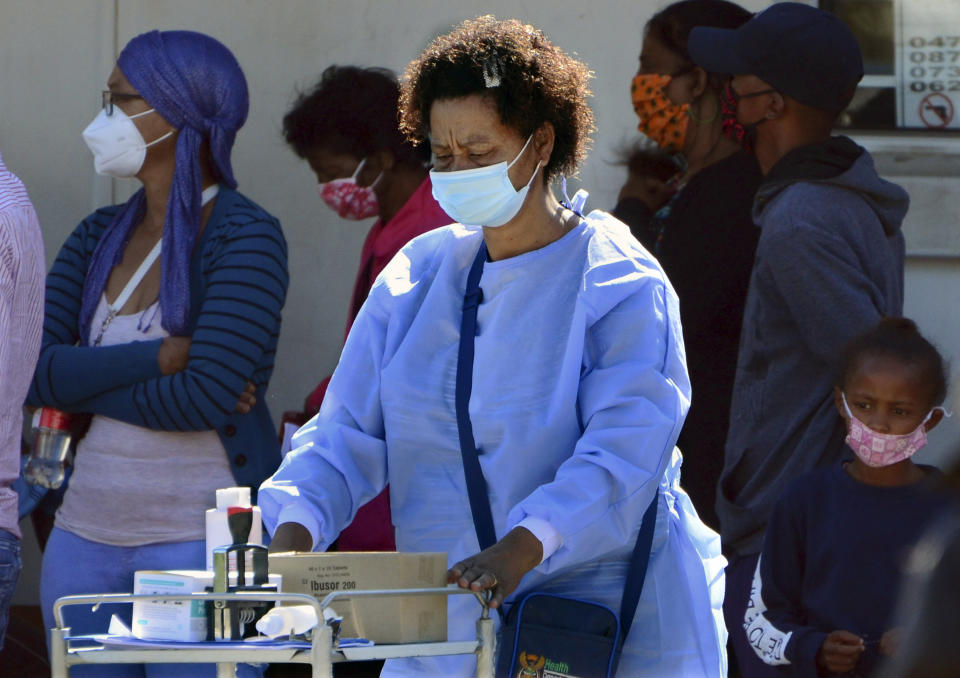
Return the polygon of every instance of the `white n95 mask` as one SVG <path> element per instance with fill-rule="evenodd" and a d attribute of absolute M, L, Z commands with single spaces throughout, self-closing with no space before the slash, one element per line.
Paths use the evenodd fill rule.
<path fill-rule="evenodd" d="M 441 172 L 430 170 L 433 196 L 448 215 L 462 225 L 477 227 L 498 227 L 504 225 L 516 216 L 523 204 L 529 189 L 541 166 L 540 161 L 527 184 L 519 190 L 515 189 L 507 172 L 524 153 L 532 139 L 532 134 L 519 153 L 509 164 L 505 161 L 488 166 L 466 170 Z"/>
<path fill-rule="evenodd" d="M 111 116 L 102 110 L 97 116 L 82 132 L 83 139 L 94 156 L 95 170 L 98 174 L 122 178 L 135 176 L 140 170 L 145 160 L 147 148 L 165 139 L 173 134 L 173 129 L 148 144 L 143 138 L 133 119 L 155 112 L 155 108 L 128 117 L 119 107 L 114 107 Z"/>

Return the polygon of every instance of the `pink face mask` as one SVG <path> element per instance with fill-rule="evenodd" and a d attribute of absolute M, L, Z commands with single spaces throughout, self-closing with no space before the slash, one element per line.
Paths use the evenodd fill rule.
<path fill-rule="evenodd" d="M 378 201 L 374 188 L 383 176 L 382 172 L 371 185 L 364 187 L 357 185 L 356 180 L 367 159 L 363 159 L 351 177 L 332 180 L 318 185 L 318 191 L 322 200 L 342 218 L 353 220 L 361 220 L 370 218 L 378 214 L 379 206 Z"/>
<path fill-rule="evenodd" d="M 918 427 L 912 433 L 900 435 L 877 433 L 853 415 L 846 401 L 845 394 L 841 393 L 843 404 L 849 419 L 849 429 L 845 440 L 861 461 L 871 467 L 889 466 L 909 458 L 927 444 L 926 425 L 935 410 L 930 411 Z"/>

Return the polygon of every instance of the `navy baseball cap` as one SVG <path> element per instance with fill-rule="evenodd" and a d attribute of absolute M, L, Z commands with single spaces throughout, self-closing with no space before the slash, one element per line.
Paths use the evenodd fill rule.
<path fill-rule="evenodd" d="M 773 5 L 736 29 L 696 27 L 690 33 L 688 46 L 692 61 L 709 72 L 756 76 L 783 94 L 807 106 L 828 111 L 840 111 L 847 105 L 864 72 L 862 58 L 858 43 L 849 28 L 833 14 L 796 2 L 781 2 Z"/>

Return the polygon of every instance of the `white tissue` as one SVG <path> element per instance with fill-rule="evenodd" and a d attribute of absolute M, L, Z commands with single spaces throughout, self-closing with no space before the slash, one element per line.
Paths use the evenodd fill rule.
<path fill-rule="evenodd" d="M 318 624 L 318 620 L 315 608 L 310 605 L 292 605 L 294 606 L 276 607 L 272 608 L 256 622 L 256 629 L 262 634 L 272 638 L 283 636 L 306 633 Z"/>

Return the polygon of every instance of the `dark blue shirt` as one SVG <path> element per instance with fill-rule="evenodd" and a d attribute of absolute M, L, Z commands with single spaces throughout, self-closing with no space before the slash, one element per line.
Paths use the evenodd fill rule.
<path fill-rule="evenodd" d="M 894 625 L 891 619 L 901 581 L 902 567 L 911 547 L 945 508 L 949 499 L 930 486 L 939 472 L 931 467 L 921 467 L 929 477 L 920 483 L 896 487 L 876 487 L 854 480 L 840 464 L 808 472 L 796 480 L 779 499 L 768 524 L 762 553 L 745 617 L 748 638 L 759 656 L 770 665 L 783 666 L 784 675 L 818 677 L 815 658 L 829 631 L 845 630 L 863 637 L 867 647 L 853 675 L 867 675 L 877 658 L 880 637 Z"/>

